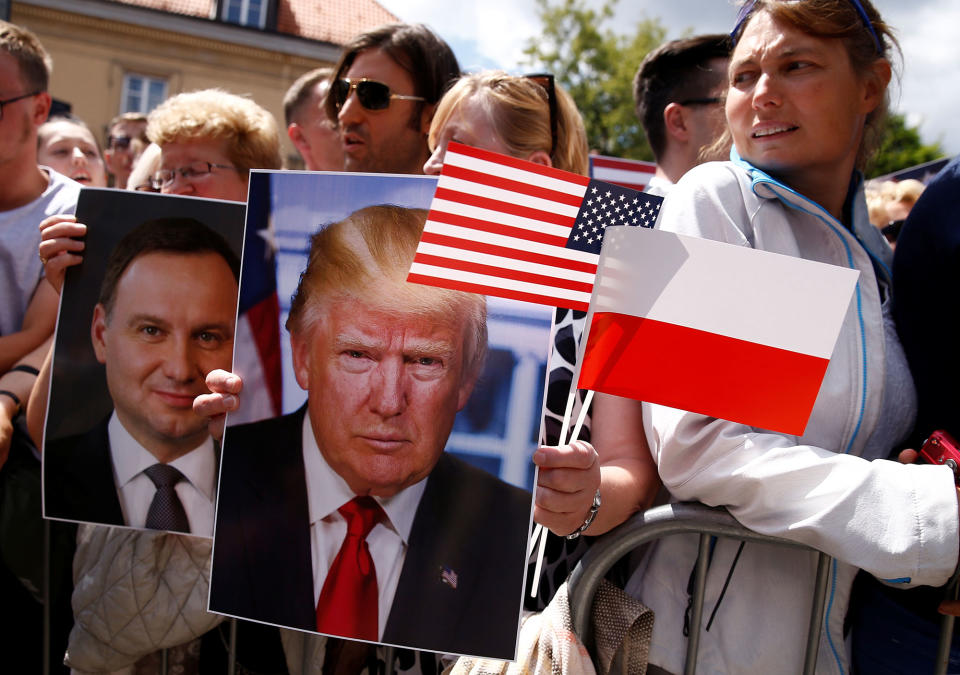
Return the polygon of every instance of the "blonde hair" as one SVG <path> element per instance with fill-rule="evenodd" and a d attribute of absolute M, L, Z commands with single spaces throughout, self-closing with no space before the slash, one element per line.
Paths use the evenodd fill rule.
<path fill-rule="evenodd" d="M 333 299 L 348 298 L 403 313 L 433 317 L 459 316 L 465 320 L 465 376 L 476 377 L 481 370 L 487 349 L 486 304 L 485 296 L 406 282 L 406 278 L 423 230 L 428 211 L 389 205 L 378 205 L 359 209 L 343 220 L 324 227 L 311 237 L 307 264 L 292 299 L 286 326 L 291 333 L 304 333 L 323 320 L 324 307 Z"/>
<path fill-rule="evenodd" d="M 250 99 L 218 89 L 206 89 L 176 95 L 163 102 L 148 117 L 147 138 L 161 147 L 169 143 L 196 140 L 220 140 L 226 143 L 228 157 L 237 168 L 244 171 L 256 168 L 269 169 L 281 169 L 280 140 L 276 121 L 270 113 Z"/>
<path fill-rule="evenodd" d="M 894 185 L 892 200 L 906 203 L 912 206 L 919 198 L 925 188 L 925 184 L 918 180 L 914 179 L 906 179 L 901 181 L 897 181 Z"/>
<path fill-rule="evenodd" d="M 588 148 L 583 120 L 573 100 L 567 92 L 555 83 L 557 136 L 555 149 L 551 155 L 552 137 L 548 91 L 531 78 L 510 75 L 503 71 L 485 71 L 462 76 L 439 102 L 433 118 L 429 135 L 430 146 L 435 147 L 440 132 L 461 103 L 467 98 L 475 97 L 488 114 L 498 136 L 514 157 L 525 158 L 538 150 L 549 154 L 553 167 L 586 176 L 589 170 Z"/>

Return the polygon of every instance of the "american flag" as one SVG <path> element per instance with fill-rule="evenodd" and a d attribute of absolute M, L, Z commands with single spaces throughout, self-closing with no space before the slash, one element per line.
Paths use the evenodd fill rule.
<path fill-rule="evenodd" d="M 645 190 L 656 170 L 656 164 L 652 162 L 624 159 L 600 155 L 590 155 L 590 176 L 595 179 L 612 183 L 637 190 Z"/>
<path fill-rule="evenodd" d="M 584 311 L 588 310 L 604 229 L 612 225 L 653 227 L 659 212 L 661 198 L 548 167 L 451 142 L 447 150 L 442 171 L 420 243 L 407 281 Z"/>

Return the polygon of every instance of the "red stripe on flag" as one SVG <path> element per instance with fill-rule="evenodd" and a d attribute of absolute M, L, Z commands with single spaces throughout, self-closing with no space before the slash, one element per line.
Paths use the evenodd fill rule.
<path fill-rule="evenodd" d="M 457 143 L 449 143 L 447 153 L 463 155 L 528 172 L 535 173 L 571 184 L 585 186 L 589 185 L 590 178 L 557 169 L 481 149 Z M 445 161 L 444 167 L 456 164 L 456 159 L 452 157 Z"/>
<path fill-rule="evenodd" d="M 575 222 L 575 216 L 566 216 L 557 213 L 546 211 L 458 191 L 447 188 L 438 187 L 435 192 L 434 199 L 440 199 L 526 218 L 534 220 L 572 228 Z"/>
<path fill-rule="evenodd" d="M 665 405 L 793 435 L 802 435 L 817 395 L 829 360 L 635 316 L 604 312 L 593 316 L 578 387 Z"/>
<path fill-rule="evenodd" d="M 588 302 L 579 302 L 547 295 L 542 295 L 511 290 L 500 287 L 464 282 L 443 278 L 414 273 L 410 273 L 407 278 L 407 282 L 418 283 L 455 290 L 524 301 L 551 306 L 557 306 L 585 312 L 588 308 Z"/>
<path fill-rule="evenodd" d="M 514 192 L 579 208 L 583 200 L 582 189 L 580 195 L 567 193 L 478 171 L 456 166 L 449 166 L 443 171 L 444 176 L 455 178 L 504 190 Z"/>
<path fill-rule="evenodd" d="M 481 253 L 505 257 L 527 262 L 551 266 L 584 273 L 595 274 L 597 269 L 597 264 L 526 251 L 515 248 L 484 243 L 436 233 L 434 232 L 424 231 L 421 242 L 461 249 Z M 431 217 L 435 214 L 431 212 Z"/>
<path fill-rule="evenodd" d="M 558 247 L 560 249 L 566 249 L 567 237 L 560 237 L 533 230 L 502 224 L 436 210 L 431 210 L 428 215 L 427 224 L 431 221 L 449 224 L 493 234 L 497 234 Z"/>
<path fill-rule="evenodd" d="M 414 261 L 427 265 L 457 270 L 528 283 L 551 286 L 590 294 L 593 284 L 572 280 L 556 275 L 546 275 L 479 263 L 465 260 L 421 253 L 416 253 Z"/>
<path fill-rule="evenodd" d="M 247 310 L 244 314 L 249 324 L 256 343 L 256 348 L 259 355 L 272 407 L 276 415 L 280 415 L 282 411 L 282 374 L 280 338 L 278 329 L 280 313 L 277 294 L 274 292 Z"/>
<path fill-rule="evenodd" d="M 643 173 L 654 174 L 656 169 L 655 163 L 646 163 L 639 161 L 634 161 L 596 156 L 591 156 L 592 165 L 596 168 L 612 168 Z"/>

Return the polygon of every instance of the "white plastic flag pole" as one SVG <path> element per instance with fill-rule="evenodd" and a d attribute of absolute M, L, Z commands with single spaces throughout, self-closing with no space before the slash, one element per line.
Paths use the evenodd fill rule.
<path fill-rule="evenodd" d="M 559 438 L 559 444 L 564 445 L 568 443 L 566 436 L 569 428 L 576 395 L 581 366 L 593 313 L 591 308 L 587 314 L 583 334 L 580 342 L 569 394 Z M 547 538 L 550 531 L 538 524 L 535 528 L 530 546 L 531 551 L 539 536 L 539 545 L 531 589 L 531 597 L 536 597 L 538 591 L 540 577 Z M 593 391 L 588 391 L 579 415 L 572 437 L 577 440 L 593 396 Z M 550 327 L 552 332 L 555 327 Z"/>

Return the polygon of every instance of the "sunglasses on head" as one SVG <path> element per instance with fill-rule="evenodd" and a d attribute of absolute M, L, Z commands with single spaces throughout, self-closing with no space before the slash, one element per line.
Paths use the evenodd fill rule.
<path fill-rule="evenodd" d="M 550 157 L 552 157 L 556 149 L 557 141 L 557 102 L 554 75 L 547 73 L 526 74 L 523 77 L 532 81 L 544 88 L 547 95 L 550 116 L 551 142 Z"/>
<path fill-rule="evenodd" d="M 425 97 L 392 93 L 388 85 L 375 80 L 364 78 L 353 79 L 349 78 L 340 78 L 333 82 L 330 90 L 335 106 L 338 110 L 342 108 L 352 91 L 356 92 L 357 97 L 362 107 L 368 110 L 382 110 L 388 108 L 392 99 L 419 101 L 426 101 Z"/>
<path fill-rule="evenodd" d="M 883 56 L 883 50 L 882 43 L 864 7 L 859 0 L 848 0 L 856 11 L 864 25 L 868 30 L 874 42 L 878 54 Z M 749 0 L 742 5 L 738 14 L 736 23 L 734 28 L 730 35 L 734 47 L 739 39 L 738 33 L 749 16 L 756 4 L 757 0 Z"/>

